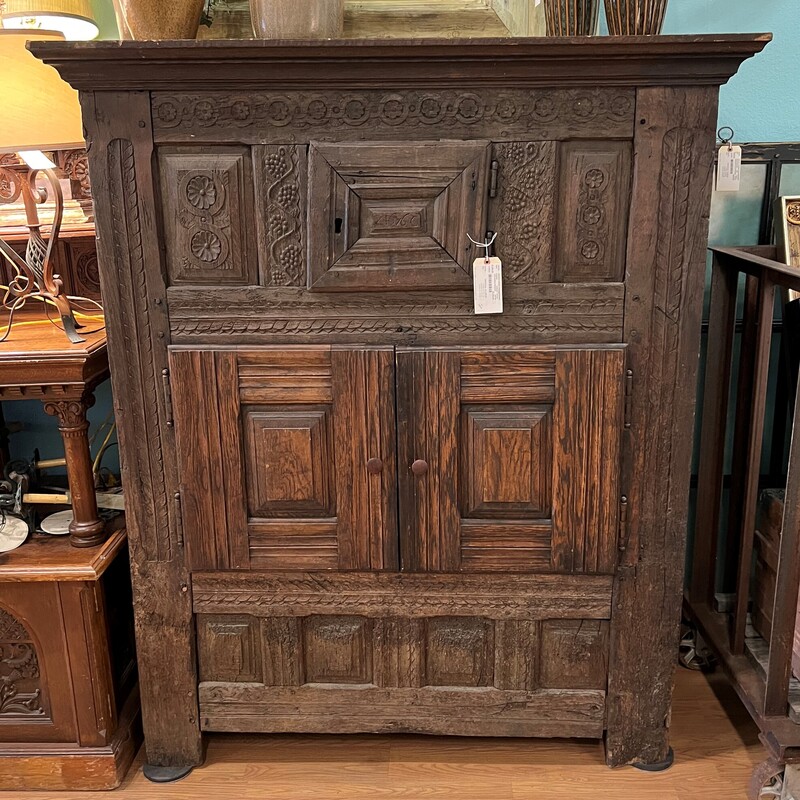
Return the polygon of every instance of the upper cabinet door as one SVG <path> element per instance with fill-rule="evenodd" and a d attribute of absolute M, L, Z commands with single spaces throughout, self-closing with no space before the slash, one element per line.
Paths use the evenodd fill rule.
<path fill-rule="evenodd" d="M 479 240 L 485 231 L 488 188 L 487 177 L 490 143 L 485 141 L 311 144 L 309 159 L 309 288 L 324 290 L 355 290 L 430 289 L 471 285 L 471 263 L 475 254 L 467 235 Z"/>
<path fill-rule="evenodd" d="M 392 348 L 365 350 L 325 347 L 296 347 L 243 350 L 203 350 L 173 349 L 170 354 L 172 396 L 181 467 L 181 508 L 189 569 L 307 569 L 376 570 L 397 568 L 394 363 Z"/>
<path fill-rule="evenodd" d="M 506 571 L 584 573 L 613 573 L 618 537 L 620 443 L 624 410 L 624 349 L 620 347 L 570 350 L 519 347 L 478 350 L 399 350 L 397 358 L 401 560 L 403 569 L 414 571 Z"/>

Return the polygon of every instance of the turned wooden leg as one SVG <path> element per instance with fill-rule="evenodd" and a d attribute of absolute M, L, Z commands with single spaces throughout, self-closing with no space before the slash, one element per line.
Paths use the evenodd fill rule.
<path fill-rule="evenodd" d="M 92 547 L 100 544 L 106 539 L 104 522 L 99 519 L 92 470 L 92 464 L 87 433 L 89 425 L 86 416 L 87 409 L 94 404 L 94 395 L 86 394 L 82 398 L 45 401 L 44 406 L 46 413 L 57 417 L 65 451 L 66 465 L 74 518 L 69 527 L 71 545 L 78 547 Z"/>

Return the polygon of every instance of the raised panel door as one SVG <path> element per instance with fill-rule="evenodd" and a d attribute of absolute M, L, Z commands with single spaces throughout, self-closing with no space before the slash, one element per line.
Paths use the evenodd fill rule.
<path fill-rule="evenodd" d="M 391 569 L 397 564 L 393 350 L 389 349 L 357 350 L 327 347 L 300 347 L 220 350 L 173 349 L 170 355 L 172 397 L 182 467 L 180 501 L 187 555 L 191 569 Z"/>
<path fill-rule="evenodd" d="M 611 346 L 589 349 L 515 347 L 483 349 L 402 349 L 397 354 L 401 560 L 404 571 L 460 571 L 612 573 L 615 568 L 618 536 L 620 439 L 623 422 L 624 347 Z"/>

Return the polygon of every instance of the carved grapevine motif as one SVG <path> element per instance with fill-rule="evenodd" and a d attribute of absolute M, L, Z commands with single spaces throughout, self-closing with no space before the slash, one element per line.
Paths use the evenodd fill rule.
<path fill-rule="evenodd" d="M 19 620 L 4 610 L 0 608 L 0 716 L 43 716 L 45 712 L 41 702 L 40 672 L 37 653 L 28 632 Z"/>
<path fill-rule="evenodd" d="M 267 196 L 266 207 L 268 248 L 267 285 L 300 286 L 305 282 L 305 265 L 303 241 L 303 225 L 301 204 L 299 159 L 297 148 L 293 146 L 271 146 L 264 149 L 263 168 L 266 176 Z"/>
<path fill-rule="evenodd" d="M 73 197 L 76 199 L 91 199 L 92 195 L 88 163 L 88 157 L 86 151 L 81 149 L 67 151 L 64 158 L 62 168 L 73 183 Z"/>
<path fill-rule="evenodd" d="M 384 93 L 379 91 L 315 93 L 311 92 L 255 93 L 247 99 L 219 92 L 207 93 L 202 96 L 153 94 L 154 129 L 211 127 L 245 127 L 259 125 L 278 128 L 290 126 L 296 129 L 344 129 L 365 126 L 420 128 L 435 125 L 446 127 L 469 127 L 483 122 L 521 127 L 552 122 L 557 119 L 571 125 L 590 126 L 599 120 L 624 121 L 632 115 L 633 107 L 630 91 L 622 90 L 585 92 L 580 90 L 508 91 L 483 94 L 453 91 L 416 91 Z"/>
<path fill-rule="evenodd" d="M 497 215 L 492 224 L 500 234 L 497 241 L 497 252 L 511 281 L 528 283 L 549 279 L 552 245 L 552 202 L 555 180 L 555 142 L 513 142 L 496 145 L 495 152 L 499 166 L 499 193 L 494 203 Z"/>

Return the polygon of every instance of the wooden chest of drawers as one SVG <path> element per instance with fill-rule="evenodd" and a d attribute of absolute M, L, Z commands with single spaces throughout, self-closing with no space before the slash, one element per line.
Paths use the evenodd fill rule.
<path fill-rule="evenodd" d="M 36 50 L 82 92 L 127 488 L 148 761 L 179 768 L 201 760 L 201 731 L 412 731 L 472 735 L 605 737 L 608 764 L 653 764 L 666 760 L 672 673 L 678 636 L 697 358 L 718 86 L 768 36 L 508 41 L 35 45 Z M 501 315 L 476 317 L 472 308 L 472 244 L 496 230 L 506 305 Z"/>

